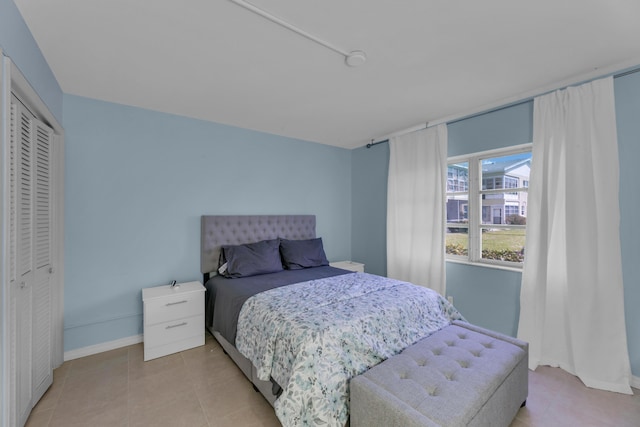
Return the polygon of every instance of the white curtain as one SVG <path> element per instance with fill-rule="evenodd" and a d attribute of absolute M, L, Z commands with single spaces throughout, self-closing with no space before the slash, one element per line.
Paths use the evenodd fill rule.
<path fill-rule="evenodd" d="M 619 170 L 613 84 L 612 77 L 538 97 L 534 101 L 534 116 L 532 166 L 528 199 L 529 206 L 518 337 L 530 343 L 529 366 L 531 370 L 540 365 L 559 367 L 577 376 L 589 387 L 630 394 L 631 375 L 625 327 L 619 222 Z"/>
<path fill-rule="evenodd" d="M 447 128 L 445 123 L 433 127 L 389 139 L 390 153 L 388 184 L 387 217 L 387 275 L 393 278 L 428 287 L 445 296 L 445 240 L 444 229 L 447 171 Z"/>

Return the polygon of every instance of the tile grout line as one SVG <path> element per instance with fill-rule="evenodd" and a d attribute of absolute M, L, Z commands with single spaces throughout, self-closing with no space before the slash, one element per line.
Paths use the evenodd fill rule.
<path fill-rule="evenodd" d="M 198 401 L 198 403 L 204 417 L 208 427 L 214 427 L 211 423 L 203 405 L 203 403 L 197 390 L 193 385 L 189 378 L 190 385 Z M 184 356 L 183 352 L 179 352 L 183 363 L 185 367 L 185 370 L 188 377 L 189 373 L 188 375 L 189 370 L 187 368 L 187 363 L 184 357 Z"/>
<path fill-rule="evenodd" d="M 61 388 L 59 394 L 56 399 L 54 404 L 49 418 L 46 425 L 49 426 L 51 425 L 54 415 L 57 411 L 60 400 L 62 397 L 66 387 L 66 383 L 70 374 L 74 364 L 73 361 L 69 361 L 70 365 L 62 379 L 62 383 Z"/>

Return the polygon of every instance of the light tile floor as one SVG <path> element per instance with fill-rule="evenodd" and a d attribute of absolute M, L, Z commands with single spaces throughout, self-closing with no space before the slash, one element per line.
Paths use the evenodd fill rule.
<path fill-rule="evenodd" d="M 208 334 L 204 346 L 143 363 L 143 345 L 139 344 L 66 362 L 54 372 L 54 383 L 34 409 L 27 423 L 29 427 L 50 426 L 92 426 L 160 426 L 211 427 L 234 426 L 281 426 L 269 404 L 253 387 L 212 337 Z M 557 368 L 541 367 L 529 375 L 529 395 L 526 408 L 521 408 L 511 427 L 540 426 L 591 426 L 640 427 L 640 391 L 636 390 L 633 396 L 607 392 L 587 388 L 575 377 Z"/>

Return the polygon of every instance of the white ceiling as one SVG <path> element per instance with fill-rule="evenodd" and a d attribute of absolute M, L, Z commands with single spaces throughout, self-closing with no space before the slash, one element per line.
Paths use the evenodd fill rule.
<path fill-rule="evenodd" d="M 413 126 L 479 110 L 554 87 L 557 83 L 570 82 L 640 63 L 640 0 L 404 0 L 399 2 L 376 0 L 250 0 L 253 4 L 347 51 L 364 50 L 368 61 L 356 69 L 345 66 L 344 57 L 271 22 L 227 0 L 14 0 L 65 93 L 202 119 L 345 148 L 356 148 L 370 141 Z"/>

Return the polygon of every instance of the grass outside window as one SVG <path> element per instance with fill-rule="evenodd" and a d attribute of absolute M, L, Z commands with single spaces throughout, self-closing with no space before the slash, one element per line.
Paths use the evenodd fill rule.
<path fill-rule="evenodd" d="M 482 236 L 482 259 L 516 262 L 523 262 L 524 257 L 525 229 L 484 229 Z M 468 233 L 464 232 L 455 232 L 446 234 L 446 253 L 453 255 L 460 255 L 464 256 L 468 255 Z"/>

